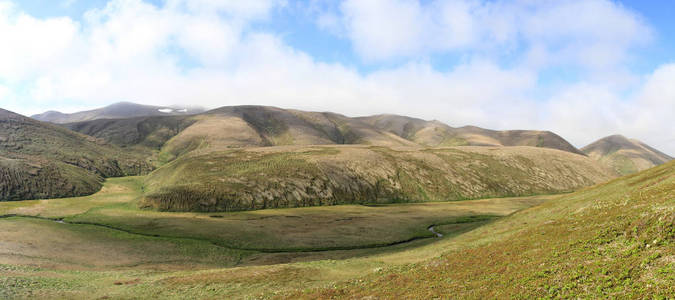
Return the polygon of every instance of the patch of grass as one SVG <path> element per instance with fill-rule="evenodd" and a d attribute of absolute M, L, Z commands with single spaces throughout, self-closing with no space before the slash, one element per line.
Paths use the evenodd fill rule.
<path fill-rule="evenodd" d="M 629 157 L 620 153 L 613 153 L 608 155 L 600 160 L 602 163 L 607 165 L 611 167 L 618 173 L 622 175 L 626 175 L 635 173 L 639 171 L 633 160 Z"/>
<path fill-rule="evenodd" d="M 17 217 L 0 218 L 0 237 L 3 243 L 0 253 L 0 282 L 6 282 L 11 288 L 0 289 L 3 297 L 92 298 L 107 296 L 114 298 L 146 297 L 176 298 L 252 297 L 262 295 L 273 295 L 275 290 L 295 289 L 349 278 L 380 268 L 435 256 L 440 245 L 447 244 L 454 236 L 481 225 L 488 216 L 501 216 L 546 201 L 549 197 L 487 199 L 458 202 L 379 205 L 375 207 L 351 205 L 222 213 L 176 213 L 139 210 L 136 204 L 141 194 L 142 177 L 108 179 L 100 192 L 91 196 L 75 198 L 0 203 L 0 211 L 4 214 L 20 214 L 92 224 L 62 224 L 52 220 Z M 412 238 L 432 236 L 427 229 L 430 224 L 457 223 L 467 226 L 445 230 L 447 237 L 425 239 L 383 248 L 361 249 L 374 244 L 384 244 Z M 229 249 L 226 245 L 292 252 L 267 253 Z M 311 252 L 336 246 L 356 249 L 352 250 Z"/>
<path fill-rule="evenodd" d="M 118 178 L 109 178 L 102 189 L 93 195 L 88 196 L 56 199 L 34 200 L 29 200 L 13 202 L 0 202 L 0 215 L 6 215 L 11 214 L 20 215 L 37 216 L 49 218 L 62 218 L 84 213 L 91 209 L 101 207 L 108 205 L 133 202 L 141 197 L 141 193 L 142 177 L 120 177 Z"/>
<path fill-rule="evenodd" d="M 187 237 L 203 239 L 230 248 L 269 252 L 322 251 L 330 249 L 353 249 L 374 247 L 434 236 L 426 228 L 433 224 L 464 223 L 485 221 L 483 217 L 473 218 L 474 211 L 491 212 L 500 215 L 504 215 L 542 200 L 533 198 L 529 204 L 512 202 L 508 199 L 470 201 L 462 204 L 452 203 L 433 203 L 371 207 L 348 205 L 291 209 L 276 209 L 252 212 L 244 212 L 213 214 L 185 213 L 181 214 L 149 211 L 138 211 L 128 206 L 116 206 L 92 210 L 87 213 L 64 219 L 69 222 L 81 222 L 107 225 L 138 233 L 177 237 Z M 398 226 L 389 226 L 394 222 Z"/>
<path fill-rule="evenodd" d="M 352 205 L 343 205 L 327 207 L 312 207 L 297 209 L 274 209 L 246 212 L 222 213 L 172 213 L 138 209 L 137 204 L 141 196 L 142 177 L 110 178 L 99 193 L 87 197 L 0 203 L 0 213 L 59 219 L 75 223 L 97 224 L 140 234 L 168 237 L 197 239 L 230 248 L 266 251 L 309 251 L 341 248 L 345 249 L 371 247 L 432 236 L 426 229 L 429 225 L 482 220 L 483 216 L 473 216 L 478 212 L 499 215 L 506 215 L 520 209 L 540 203 L 547 197 L 507 199 L 488 199 L 462 202 L 428 203 L 401 205 L 382 205 L 375 207 Z M 398 226 L 390 226 L 394 222 Z"/>
<path fill-rule="evenodd" d="M 175 268 L 224 267 L 237 264 L 247 252 L 218 247 L 208 242 L 185 238 L 157 237 L 139 235 L 93 225 L 63 224 L 48 220 L 32 219 L 17 217 L 0 219 L 0 223 L 3 240 L 12 242 L 3 245 L 0 255 L 0 262 L 28 263 L 59 268 L 106 269 L 127 268 L 141 266 L 148 268 L 160 268 L 165 265 Z"/>
<path fill-rule="evenodd" d="M 302 291 L 286 295 L 291 298 L 433 298 L 451 294 L 460 298 L 646 298 L 665 299 L 675 294 L 675 287 L 672 274 L 675 249 L 675 161 L 662 166 L 575 193 L 517 213 L 458 237 L 454 242 L 468 245 L 459 249 L 451 247 L 442 257 L 423 264 L 413 264 L 341 283 L 333 287 Z"/>

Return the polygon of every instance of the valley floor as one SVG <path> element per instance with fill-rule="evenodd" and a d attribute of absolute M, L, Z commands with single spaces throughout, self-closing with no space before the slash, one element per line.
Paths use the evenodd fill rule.
<path fill-rule="evenodd" d="M 280 209 L 225 213 L 173 213 L 138 209 L 143 177 L 110 178 L 102 190 L 95 195 L 85 197 L 0 203 L 0 298 L 48 297 L 125 298 L 139 297 L 184 298 L 226 297 L 231 298 L 271 297 L 279 293 L 300 289 L 326 287 L 338 282 L 433 258 L 450 249 L 466 246 L 457 236 L 505 216 L 560 196 L 542 196 L 488 199 L 451 202 L 400 204 L 370 206 L 354 205 Z"/>

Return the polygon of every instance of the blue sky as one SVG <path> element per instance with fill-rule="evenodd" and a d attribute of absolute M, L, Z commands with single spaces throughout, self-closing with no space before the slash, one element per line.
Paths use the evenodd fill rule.
<path fill-rule="evenodd" d="M 327 110 L 352 115 L 395 113 L 443 121 L 456 127 L 469 124 L 498 129 L 539 129 L 556 131 L 579 147 L 605 135 L 619 133 L 644 140 L 672 154 L 675 150 L 674 128 L 670 120 L 675 109 L 675 18 L 675 1 L 563 0 L 559 1 L 405 0 L 284 1 L 280 0 L 231 1 L 227 0 L 54 0 L 0 0 L 0 43 L 10 46 L 0 49 L 0 107 L 31 115 L 49 109 L 72 111 L 96 107 L 119 101 L 132 101 L 151 104 L 191 104 L 209 107 L 243 104 L 260 104 L 314 110 Z"/>
<path fill-rule="evenodd" d="M 369 72 L 377 69 L 381 64 L 365 63 L 352 51 L 349 40 L 344 37 L 328 34 L 318 27 L 310 12 L 307 3 L 312 1 L 289 1 L 284 8 L 272 10 L 270 18 L 256 22 L 254 28 L 277 33 L 290 45 L 309 54 L 317 60 L 327 62 L 337 62 L 358 68 L 360 72 Z M 656 37 L 651 45 L 642 49 L 640 54 L 631 64 L 631 68 L 636 71 L 645 72 L 652 70 L 662 63 L 675 60 L 672 55 L 675 51 L 675 1 L 651 1 L 627 0 L 615 2 L 640 16 L 646 24 L 654 28 Z M 67 16 L 75 20 L 81 21 L 85 12 L 94 8 L 103 8 L 110 0 L 70 0 L 56 1 L 34 0 L 13 1 L 23 11 L 33 16 L 42 18 Z M 446 70 L 452 68 L 461 58 L 461 53 L 442 53 L 427 57 L 437 70 Z M 317 1 L 317 5 L 324 9 L 339 10 L 339 1 Z M 162 6 L 165 2 L 161 0 L 146 0 L 156 6 Z M 384 66 L 389 66 L 406 61 L 400 60 L 392 62 L 386 62 Z M 560 70 L 562 78 L 567 76 L 564 70 Z M 549 76 L 557 77 L 555 73 Z"/>

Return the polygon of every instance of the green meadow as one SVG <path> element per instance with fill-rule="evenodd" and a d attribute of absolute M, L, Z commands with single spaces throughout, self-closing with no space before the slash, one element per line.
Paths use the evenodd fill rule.
<path fill-rule="evenodd" d="M 126 298 L 154 296 L 183 298 L 221 296 L 246 298 L 275 291 L 281 291 L 346 279 L 390 266 L 420 261 L 439 254 L 441 245 L 462 234 L 520 210 L 548 201 L 559 196 L 541 196 L 407 204 L 345 205 L 214 213 L 164 212 L 138 208 L 143 194 L 143 177 L 109 178 L 99 193 L 84 197 L 0 203 L 0 235 L 2 243 L 0 250 L 0 281 L 3 287 L 0 291 L 1 298 L 45 297 Z M 444 237 L 439 237 L 429 230 L 430 225 Z M 214 284 L 214 289 L 202 289 L 203 284 Z M 166 289 L 175 284 L 182 287 Z"/>

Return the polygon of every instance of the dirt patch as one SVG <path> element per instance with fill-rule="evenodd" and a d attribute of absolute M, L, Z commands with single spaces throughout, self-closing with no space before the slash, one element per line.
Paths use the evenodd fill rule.
<path fill-rule="evenodd" d="M 114 285 L 133 285 L 141 283 L 141 282 L 140 278 L 134 278 L 136 279 L 125 281 L 116 281 L 115 280 Z"/>

